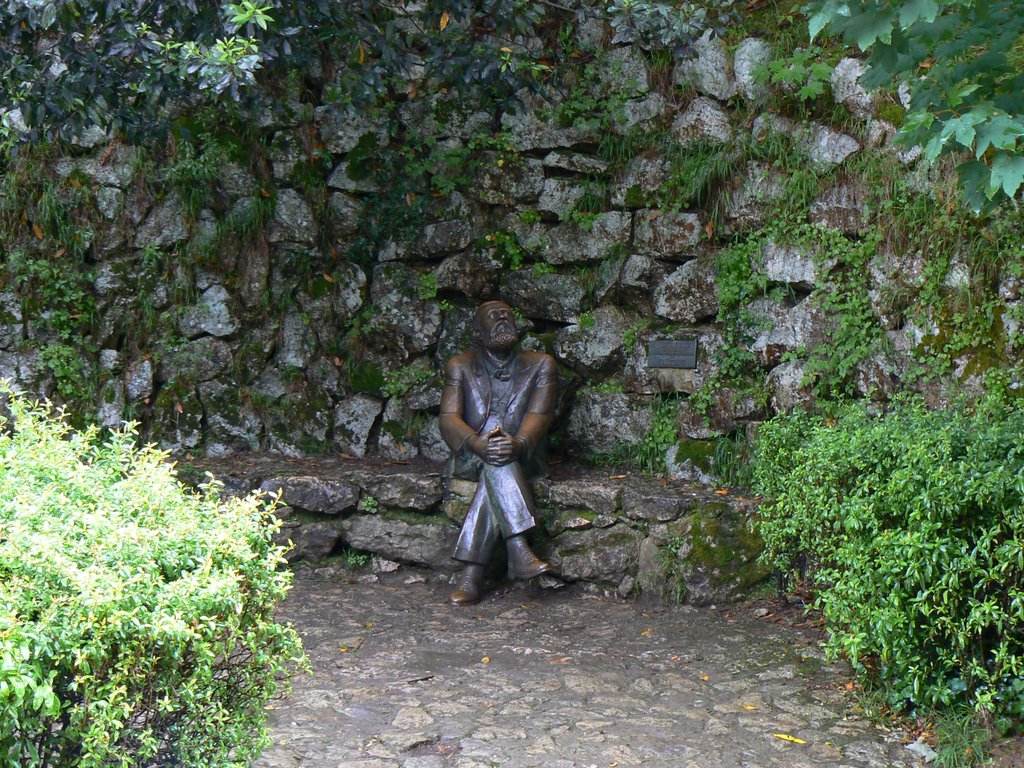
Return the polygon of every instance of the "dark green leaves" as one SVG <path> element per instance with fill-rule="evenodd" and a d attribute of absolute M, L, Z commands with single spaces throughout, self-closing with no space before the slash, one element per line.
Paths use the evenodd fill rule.
<path fill-rule="evenodd" d="M 1024 80 L 1020 72 L 1019 50 L 1024 28 L 1024 0 L 1011 0 L 1001 3 L 964 3 L 953 0 L 910 0 L 906 2 L 866 0 L 817 0 L 810 5 L 809 31 L 813 37 L 824 31 L 841 36 L 849 44 L 858 46 L 868 54 L 869 71 L 862 81 L 868 87 L 893 87 L 902 83 L 909 91 L 912 100 L 900 135 L 905 143 L 922 145 L 929 160 L 945 153 L 972 152 L 974 159 L 960 169 L 967 204 L 977 211 L 1018 195 L 1024 183 L 1016 158 L 1024 156 Z"/>
<path fill-rule="evenodd" d="M 756 462 L 757 488 L 773 500 L 762 508 L 761 529 L 772 564 L 787 570 L 799 554 L 813 562 L 818 606 L 829 620 L 829 649 L 864 669 L 869 657 L 894 705 L 945 705 L 964 701 L 993 715 L 1019 720 L 1024 713 L 1024 689 L 1012 685 L 1024 660 L 1024 618 L 1018 586 L 1024 579 L 1024 459 L 1019 446 L 1024 427 L 1024 406 L 1018 401 L 992 396 L 973 404 L 962 402 L 936 412 L 913 400 L 899 400 L 885 416 L 862 404 L 841 405 L 827 417 L 800 413 L 778 417 L 760 428 Z"/>

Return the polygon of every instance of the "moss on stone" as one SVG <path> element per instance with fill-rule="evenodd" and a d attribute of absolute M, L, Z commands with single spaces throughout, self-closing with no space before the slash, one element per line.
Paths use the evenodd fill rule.
<path fill-rule="evenodd" d="M 697 440 L 683 439 L 677 444 L 676 461 L 681 464 L 689 459 L 697 467 L 706 472 L 711 470 L 715 449 L 715 442 L 710 440 Z"/>

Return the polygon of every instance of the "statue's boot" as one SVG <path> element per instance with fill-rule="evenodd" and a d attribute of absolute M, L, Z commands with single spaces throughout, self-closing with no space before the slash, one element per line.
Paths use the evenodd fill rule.
<path fill-rule="evenodd" d="M 529 547 L 524 535 L 520 534 L 507 538 L 505 542 L 508 556 L 508 571 L 510 577 L 518 579 L 530 579 L 545 573 L 553 572 L 554 568 L 548 563 L 538 558 Z"/>
<path fill-rule="evenodd" d="M 467 563 L 463 569 L 459 583 L 449 597 L 449 602 L 455 605 L 469 605 L 477 603 L 480 599 L 484 573 L 484 566 L 480 564 Z"/>

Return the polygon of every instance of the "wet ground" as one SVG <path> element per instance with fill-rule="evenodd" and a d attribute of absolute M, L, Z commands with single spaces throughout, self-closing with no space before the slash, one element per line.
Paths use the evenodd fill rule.
<path fill-rule="evenodd" d="M 391 584 L 346 583 L 343 578 L 299 577 L 282 613 L 302 633 L 314 674 L 296 677 L 294 694 L 269 712 L 275 742 L 258 764 L 262 768 L 529 768 L 645 766 L 656 768 L 922 766 L 904 745 L 902 734 L 885 731 L 856 715 L 856 703 L 845 691 L 850 674 L 843 665 L 826 663 L 813 637 L 800 630 L 756 619 L 750 610 L 729 612 L 680 606 L 648 607 L 577 592 L 512 589 L 489 593 L 479 605 L 456 609 L 445 603 L 449 587 L 414 575 Z"/>

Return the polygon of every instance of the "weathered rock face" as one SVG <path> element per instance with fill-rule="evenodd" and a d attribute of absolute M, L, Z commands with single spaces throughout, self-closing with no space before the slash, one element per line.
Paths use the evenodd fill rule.
<path fill-rule="evenodd" d="M 418 298 L 420 284 L 420 273 L 404 265 L 389 264 L 378 266 L 374 274 L 371 290 L 371 299 L 377 312 L 378 326 L 385 337 L 392 342 L 397 342 L 403 350 L 409 354 L 425 351 L 436 343 L 441 329 L 441 313 L 436 303 Z"/>
<path fill-rule="evenodd" d="M 667 214 L 661 211 L 637 211 L 634 220 L 634 248 L 640 254 L 663 259 L 681 259 L 692 258 L 698 254 L 698 246 L 703 238 L 704 229 L 698 215 L 685 212 L 671 213 Z"/>

